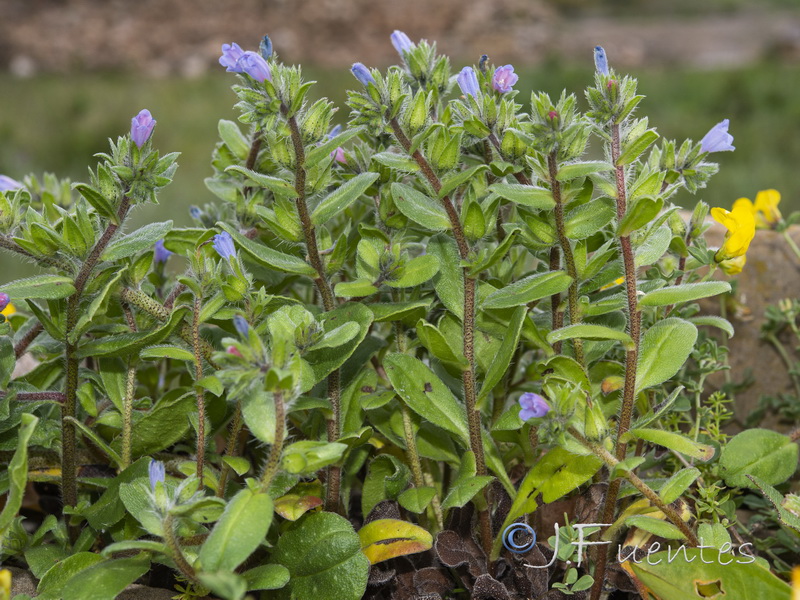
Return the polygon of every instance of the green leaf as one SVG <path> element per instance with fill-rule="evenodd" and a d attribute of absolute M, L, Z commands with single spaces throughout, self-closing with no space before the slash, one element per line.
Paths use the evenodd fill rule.
<path fill-rule="evenodd" d="M 380 164 L 394 170 L 397 170 L 412 173 L 419 171 L 420 168 L 416 161 L 405 155 L 387 151 L 376 154 L 372 156 L 372 160 L 374 160 Z"/>
<path fill-rule="evenodd" d="M 115 210 L 108 199 L 96 190 L 87 184 L 83 183 L 73 185 L 73 189 L 77 190 L 92 206 L 99 214 L 111 220 L 115 223 L 119 220 Z"/>
<path fill-rule="evenodd" d="M 643 227 L 652 221 L 660 212 L 663 205 L 663 200 L 644 197 L 634 203 L 629 209 L 618 226 L 617 230 L 618 236 L 628 236 L 633 232 Z"/>
<path fill-rule="evenodd" d="M 224 600 L 244 600 L 247 590 L 247 581 L 243 576 L 229 571 L 217 571 L 212 573 L 208 572 L 202 572 L 198 573 L 198 578 L 201 584 L 209 589 Z"/>
<path fill-rule="evenodd" d="M 595 234 L 612 221 L 617 214 L 612 200 L 608 198 L 598 198 L 598 199 L 579 206 L 568 213 L 565 220 L 565 235 L 572 240 L 582 240 Z"/>
<path fill-rule="evenodd" d="M 166 358 L 192 362 L 194 361 L 194 356 L 192 352 L 180 347 L 164 345 L 157 345 L 144 348 L 139 353 L 140 358 L 148 360 L 157 360 Z"/>
<path fill-rule="evenodd" d="M 221 119 L 218 123 L 218 132 L 222 140 L 239 160 L 246 160 L 250 151 L 250 144 L 244 136 L 236 123 L 229 120 Z"/>
<path fill-rule="evenodd" d="M 635 249 L 635 266 L 640 267 L 653 264 L 659 260 L 668 249 L 672 236 L 670 229 L 666 226 L 661 226 L 649 232 L 647 236 Z"/>
<path fill-rule="evenodd" d="M 334 348 L 323 348 L 305 356 L 311 365 L 315 379 L 314 383 L 320 381 L 333 371 L 343 365 L 348 358 L 352 355 L 365 339 L 372 323 L 372 312 L 364 305 L 353 301 L 332 311 L 325 313 L 323 327 L 326 333 L 331 331 L 349 322 L 353 322 L 359 325 L 359 332 L 347 342 Z"/>
<path fill-rule="evenodd" d="M 105 562 L 104 558 L 98 554 L 90 552 L 78 552 L 53 565 L 44 575 L 37 586 L 37 598 L 43 600 L 62 600 L 61 592 L 70 579 L 95 564 Z"/>
<path fill-rule="evenodd" d="M 590 175 L 595 173 L 612 170 L 614 167 L 609 163 L 602 161 L 585 161 L 564 165 L 557 171 L 556 179 L 562 182 Z"/>
<path fill-rule="evenodd" d="M 370 565 L 369 560 L 361 550 L 361 540 L 348 520 L 334 513 L 319 512 L 307 515 L 289 526 L 278 539 L 272 560 L 286 567 L 290 574 L 290 579 L 287 585 L 275 594 L 276 599 L 287 600 L 291 598 L 316 599 L 358 600 L 365 594 Z"/>
<path fill-rule="evenodd" d="M 138 460 L 110 481 L 100 498 L 87 508 L 84 514 L 89 524 L 96 530 L 102 530 L 109 529 L 124 517 L 126 510 L 119 493 L 120 485 L 124 483 L 129 483 L 137 479 L 147 477 L 150 459 L 146 457 Z"/>
<path fill-rule="evenodd" d="M 362 131 L 363 127 L 348 127 L 347 129 L 335 137 L 324 141 L 317 146 L 311 148 L 307 148 L 306 165 L 315 165 L 322 160 L 330 159 L 331 152 L 340 146 L 344 146 L 346 142 L 358 135 Z"/>
<path fill-rule="evenodd" d="M 317 274 L 313 267 L 300 258 L 282 253 L 255 241 L 249 239 L 239 233 L 234 227 L 219 221 L 216 225 L 231 235 L 237 246 L 245 252 L 256 262 L 263 266 L 285 272 L 294 273 L 316 278 Z"/>
<path fill-rule="evenodd" d="M 443 198 L 465 183 L 473 179 L 477 173 L 482 173 L 489 169 L 488 165 L 480 164 L 455 173 L 451 175 L 443 177 L 438 195 L 439 199 Z"/>
<path fill-rule="evenodd" d="M 460 265 L 460 259 L 456 245 L 452 238 L 444 234 L 438 234 L 431 237 L 428 242 L 427 249 L 428 254 L 435 256 L 439 259 L 439 272 L 434 281 L 434 285 L 437 295 L 446 308 L 460 319 L 463 319 L 464 289 L 463 270 Z"/>
<path fill-rule="evenodd" d="M 769 485 L 779 485 L 791 477 L 797 468 L 798 460 L 798 445 L 787 436 L 774 431 L 763 429 L 750 429 L 742 432 L 731 438 L 723 448 L 719 460 L 722 476 L 730 487 L 754 488 L 754 484 L 746 475 L 753 475 Z"/>
<path fill-rule="evenodd" d="M 197 411 L 195 395 L 178 388 L 169 392 L 160 398 L 154 407 L 137 420 L 133 429 L 131 444 L 131 452 L 134 457 L 146 455 L 165 449 L 183 438 L 190 426 L 188 415 Z M 121 453 L 121 434 L 111 443 L 111 448 Z"/>
<path fill-rule="evenodd" d="M 658 385 L 668 380 L 678 372 L 688 358 L 692 351 L 697 337 L 697 329 L 693 324 L 679 318 L 669 318 L 658 322 L 645 332 L 641 345 L 637 368 L 637 391 Z"/>
<path fill-rule="evenodd" d="M 113 543 L 103 548 L 101 555 L 106 558 L 112 557 L 114 553 L 120 553 L 134 551 L 140 551 L 151 552 L 155 554 L 160 554 L 169 555 L 169 551 L 165 543 L 153 540 L 126 540 L 119 542 Z"/>
<path fill-rule="evenodd" d="M 393 558 L 426 551 L 432 547 L 433 543 L 432 535 L 424 529 L 412 523 L 396 519 L 377 519 L 363 526 L 358 533 L 362 550 L 372 565 Z"/>
<path fill-rule="evenodd" d="M 476 495 L 494 479 L 494 477 L 488 476 L 476 476 L 476 467 L 475 456 L 472 451 L 467 451 L 463 455 L 456 478 L 442 504 L 441 508 L 445 510 L 456 507 L 462 507 L 472 500 Z"/>
<path fill-rule="evenodd" d="M 685 537 L 678 527 L 667 521 L 654 517 L 643 515 L 634 515 L 625 519 L 625 524 L 629 526 L 638 528 L 663 538 L 668 539 L 679 540 Z"/>
<path fill-rule="evenodd" d="M 700 476 L 700 470 L 694 467 L 680 469 L 666 482 L 662 485 L 659 491 L 659 496 L 666 504 L 670 504 L 683 495 L 686 491 Z"/>
<path fill-rule="evenodd" d="M 174 221 L 170 220 L 165 222 L 150 223 L 112 242 L 101 255 L 102 260 L 112 261 L 132 256 L 144 250 L 152 250 L 156 242 L 164 238 L 171 229 Z"/>
<path fill-rule="evenodd" d="M 216 375 L 209 375 L 195 382 L 195 386 L 203 388 L 219 398 L 224 392 L 224 388 L 222 383 Z"/>
<path fill-rule="evenodd" d="M 411 477 L 410 469 L 397 458 L 388 454 L 378 456 L 370 462 L 367 475 L 364 481 L 362 492 L 362 514 L 367 515 L 380 502 L 387 499 L 396 500 L 407 486 Z"/>
<path fill-rule="evenodd" d="M 756 485 L 773 505 L 778 513 L 779 519 L 783 524 L 792 529 L 800 535 L 800 517 L 786 508 L 786 502 L 787 498 L 782 495 L 773 487 L 764 481 L 757 477 L 752 475 L 745 476 Z M 790 494 L 788 498 L 797 498 L 797 496 Z"/>
<path fill-rule="evenodd" d="M 266 564 L 250 569 L 242 574 L 247 582 L 247 589 L 251 591 L 258 590 L 273 590 L 282 588 L 289 582 L 290 574 L 288 570 L 281 565 L 273 564 Z"/>
<path fill-rule="evenodd" d="M 635 140 L 626 144 L 622 153 L 616 161 L 617 166 L 627 165 L 633 162 L 653 144 L 659 137 L 658 133 L 654 129 L 649 129 Z"/>
<path fill-rule="evenodd" d="M 334 216 L 342 212 L 360 197 L 375 181 L 379 177 L 379 173 L 362 173 L 340 186 L 322 200 L 313 210 L 311 214 L 311 220 L 313 224 L 318 225 L 324 224 Z"/>
<path fill-rule="evenodd" d="M 437 327 L 427 322 L 422 318 L 417 322 L 416 329 L 417 335 L 420 341 L 435 357 L 444 362 L 454 364 L 463 371 L 469 368 L 469 363 L 460 349 L 453 349 L 449 344 L 446 338 Z"/>
<path fill-rule="evenodd" d="M 600 325 L 578 323 L 580 324 L 570 325 L 550 332 L 547 336 L 548 343 L 553 344 L 556 342 L 575 338 L 589 340 L 612 340 L 622 342 L 626 347 L 630 347 L 634 344 L 628 333 Z"/>
<path fill-rule="evenodd" d="M 281 467 L 289 473 L 305 475 L 310 474 L 339 461 L 347 449 L 347 445 L 339 442 L 327 442 L 307 440 L 303 440 L 291 444 L 283 450 Z"/>
<path fill-rule="evenodd" d="M 630 435 L 636 438 L 642 439 L 675 451 L 685 455 L 705 461 L 710 460 L 714 455 L 715 451 L 713 447 L 708 445 L 698 443 L 679 433 L 659 429 L 639 428 L 630 430 Z"/>
<path fill-rule="evenodd" d="M 515 307 L 562 292 L 568 288 L 572 281 L 571 277 L 562 271 L 549 271 L 531 275 L 492 293 L 484 300 L 482 307 L 484 309 Z"/>
<path fill-rule="evenodd" d="M 298 194 L 291 183 L 282 179 L 261 174 L 240 165 L 234 165 L 226 168 L 225 172 L 235 172 L 243 175 L 261 187 L 268 189 L 278 196 L 293 199 L 297 198 Z"/>
<path fill-rule="evenodd" d="M 39 275 L 32 277 L 14 281 L 10 283 L 0 286 L 0 291 L 7 293 L 10 298 L 15 302 L 27 299 L 45 299 L 52 300 L 64 298 L 72 295 L 75 291 L 72 278 L 54 275 Z"/>
<path fill-rule="evenodd" d="M 369 304 L 368 308 L 373 312 L 374 322 L 383 322 L 404 321 L 408 319 L 412 319 L 416 321 L 426 313 L 431 303 L 431 299 L 394 303 L 377 303 Z"/>
<path fill-rule="evenodd" d="M 494 193 L 501 197 L 514 203 L 540 210 L 551 210 L 555 205 L 552 193 L 549 189 L 530 185 L 518 184 L 496 183 L 489 187 L 488 192 Z"/>
<path fill-rule="evenodd" d="M 387 279 L 386 284 L 391 287 L 398 288 L 416 287 L 430 280 L 439 271 L 439 261 L 437 257 L 433 255 L 426 254 L 412 259 L 401 268 L 398 279 Z"/>
<path fill-rule="evenodd" d="M 81 316 L 69 336 L 70 343 L 75 344 L 80 338 L 90 327 L 93 320 L 102 306 L 106 305 L 112 291 L 118 283 L 121 277 L 125 274 L 127 269 L 122 268 L 110 279 L 101 292 L 96 295 L 88 308 L 81 312 Z"/>
<path fill-rule="evenodd" d="M 407 405 L 424 419 L 458 436 L 468 446 L 469 436 L 466 423 L 466 413 L 462 404 L 458 402 L 449 389 L 431 370 L 418 359 L 404 354 L 395 353 L 385 356 L 384 366 L 392 386 Z"/>
<path fill-rule="evenodd" d="M 275 411 L 273 394 L 265 391 L 260 386 L 256 385 L 250 388 L 241 399 L 243 419 L 249 430 L 259 441 L 270 445 L 274 443 L 275 435 Z"/>
<path fill-rule="evenodd" d="M 198 560 L 204 571 L 215 571 L 234 570 L 252 554 L 265 539 L 273 514 L 272 500 L 267 493 L 251 491 L 248 487 L 238 492 L 230 501 L 223 514 L 200 549 Z"/>
<path fill-rule="evenodd" d="M 436 494 L 436 488 L 424 486 L 422 487 L 413 487 L 401 493 L 397 499 L 400 505 L 405 509 L 416 514 L 423 513 Z"/>
<path fill-rule="evenodd" d="M 21 507 L 27 483 L 28 469 L 28 444 L 39 421 L 38 417 L 24 412 L 21 416 L 21 422 L 17 435 L 17 445 L 13 456 L 7 468 L 7 474 L 9 482 L 9 494 L 0 513 L 0 548 L 10 526 L 14 521 Z"/>
<path fill-rule="evenodd" d="M 664 306 L 697 300 L 729 292 L 732 288 L 728 282 L 720 281 L 709 281 L 703 282 L 684 284 L 676 286 L 670 286 L 658 289 L 648 293 L 641 297 L 638 303 L 640 307 L 649 306 Z"/>
<path fill-rule="evenodd" d="M 13 373 L 16 363 L 14 347 L 10 336 L 2 336 L 0 339 L 0 389 L 6 389 Z"/>
<path fill-rule="evenodd" d="M 431 231 L 444 231 L 451 228 L 451 222 L 443 206 L 437 201 L 407 185 L 399 183 L 393 183 L 391 187 L 393 199 L 401 213 L 419 225 Z"/>
<path fill-rule="evenodd" d="M 477 401 L 479 407 L 492 389 L 502 380 L 516 351 L 524 324 L 527 316 L 527 308 L 519 305 L 513 312 L 499 350 L 495 355 L 484 377 Z"/>
<path fill-rule="evenodd" d="M 697 326 L 712 326 L 722 330 L 730 337 L 733 337 L 735 332 L 732 324 L 726 319 L 718 316 L 710 315 L 692 317 L 687 320 Z"/>
<path fill-rule="evenodd" d="M 337 283 L 335 287 L 335 294 L 337 297 L 348 298 L 359 298 L 373 295 L 379 291 L 378 289 L 371 281 L 363 279 L 353 281 Z"/>
<path fill-rule="evenodd" d="M 104 560 L 81 571 L 72 577 L 63 588 L 62 595 L 63 600 L 114 600 L 126 588 L 149 570 L 150 566 L 149 560 L 145 558 L 134 557 L 115 560 Z"/>

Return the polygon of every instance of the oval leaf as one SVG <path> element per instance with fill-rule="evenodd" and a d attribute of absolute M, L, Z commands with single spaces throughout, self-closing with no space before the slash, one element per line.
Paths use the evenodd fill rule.
<path fill-rule="evenodd" d="M 360 529 L 358 533 L 362 550 L 372 564 L 374 564 L 400 556 L 422 552 L 431 549 L 433 542 L 432 534 L 416 525 L 398 519 L 379 519 L 369 523 Z"/>

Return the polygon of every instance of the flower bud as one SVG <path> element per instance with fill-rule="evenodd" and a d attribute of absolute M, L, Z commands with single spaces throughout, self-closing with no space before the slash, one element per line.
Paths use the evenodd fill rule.
<path fill-rule="evenodd" d="M 391 42 L 402 59 L 405 53 L 413 50 L 415 46 L 408 36 L 403 31 L 396 30 L 390 35 Z"/>
<path fill-rule="evenodd" d="M 272 56 L 273 52 L 273 45 L 271 40 L 268 35 L 264 35 L 259 45 L 259 51 L 261 55 L 264 60 L 268 60 Z"/>
<path fill-rule="evenodd" d="M 170 256 L 174 253 L 165 248 L 164 244 L 164 240 L 160 240 L 156 242 L 154 250 L 154 257 L 153 259 L 156 264 L 165 264 Z"/>
<path fill-rule="evenodd" d="M 234 326 L 239 334 L 243 337 L 247 337 L 249 333 L 249 325 L 247 321 L 244 317 L 240 315 L 236 315 L 233 319 Z"/>
<path fill-rule="evenodd" d="M 165 466 L 163 462 L 154 460 L 151 459 L 149 466 L 149 477 L 150 487 L 152 491 L 155 491 L 157 482 L 163 483 L 165 480 Z"/>
<path fill-rule="evenodd" d="M 1 292 L 0 293 L 0 311 L 4 310 L 8 306 L 10 302 L 10 298 L 8 294 Z"/>
<path fill-rule="evenodd" d="M 603 75 L 609 75 L 609 69 L 608 62 L 605 50 L 600 46 L 596 46 L 594 50 L 594 59 L 597 72 Z"/>
<path fill-rule="evenodd" d="M 148 109 L 144 109 L 132 118 L 131 127 L 131 139 L 139 149 L 150 137 L 156 124 L 156 120 L 152 116 Z"/>
<path fill-rule="evenodd" d="M 340 146 L 333 150 L 330 155 L 332 159 L 341 164 L 345 164 L 347 163 L 344 149 Z"/>
<path fill-rule="evenodd" d="M 729 118 L 724 120 L 712 127 L 700 142 L 701 146 L 701 152 L 709 152 L 732 151 L 736 148 L 732 146 L 733 136 L 728 133 L 729 123 Z"/>
<path fill-rule="evenodd" d="M 224 231 L 223 232 L 213 237 L 213 247 L 222 258 L 230 260 L 236 256 L 236 250 L 231 235 Z"/>
<path fill-rule="evenodd" d="M 351 71 L 356 78 L 362 85 L 367 86 L 371 83 L 374 85 L 376 84 L 375 80 L 368 69 L 363 63 L 358 62 L 353 64 Z"/>
<path fill-rule="evenodd" d="M 511 91 L 519 78 L 514 72 L 514 67 L 511 65 L 506 65 L 497 68 L 492 77 L 492 85 L 495 90 L 501 93 L 506 93 Z"/>
<path fill-rule="evenodd" d="M 476 97 L 480 94 L 480 90 L 477 77 L 472 67 L 464 67 L 457 77 L 457 82 L 464 96 L 468 96 L 471 95 Z"/>
<path fill-rule="evenodd" d="M 238 59 L 237 64 L 238 72 L 245 73 L 257 81 L 262 82 L 266 80 L 272 81 L 272 77 L 270 68 L 267 62 L 263 59 L 261 55 L 251 51 L 247 51 Z"/>
<path fill-rule="evenodd" d="M 533 418 L 540 418 L 546 416 L 551 409 L 548 403 L 542 396 L 531 392 L 527 392 L 522 394 L 518 400 L 521 408 L 519 415 L 520 419 L 524 421 Z"/>
<path fill-rule="evenodd" d="M 199 220 L 201 219 L 203 214 L 200 208 L 196 206 L 192 205 L 194 206 L 190 206 L 189 211 L 190 216 L 194 219 Z"/>
<path fill-rule="evenodd" d="M 226 350 L 227 353 L 240 358 L 243 358 L 243 355 L 241 353 L 235 346 L 231 345 Z"/>

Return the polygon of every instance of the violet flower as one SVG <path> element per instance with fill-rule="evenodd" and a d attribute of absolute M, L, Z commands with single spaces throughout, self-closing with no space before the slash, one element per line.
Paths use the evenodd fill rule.
<path fill-rule="evenodd" d="M 728 133 L 729 123 L 729 118 L 724 120 L 712 127 L 701 141 L 701 152 L 709 152 L 732 151 L 736 149 L 732 144 L 733 140 L 733 136 Z"/>
<path fill-rule="evenodd" d="M 24 186 L 22 183 L 9 177 L 5 175 L 0 175 L 0 192 L 12 191 L 23 188 Z"/>
<path fill-rule="evenodd" d="M 9 304 L 10 302 L 10 298 L 8 294 L 1 292 L 0 293 L 0 311 L 4 310 Z"/>
<path fill-rule="evenodd" d="M 239 72 L 245 73 L 257 81 L 262 82 L 266 80 L 272 81 L 272 76 L 270 68 L 268 64 L 261 55 L 251 51 L 245 51 L 237 61 L 236 65 L 240 70 Z"/>
<path fill-rule="evenodd" d="M 535 393 L 527 392 L 522 394 L 518 401 L 522 408 L 518 416 L 524 421 L 533 418 L 540 418 L 545 416 L 551 409 L 545 399 L 541 396 Z"/>
<path fill-rule="evenodd" d="M 343 128 L 342 124 L 338 124 L 333 127 L 330 130 L 327 135 L 328 139 L 330 140 L 338 136 L 342 132 Z"/>
<path fill-rule="evenodd" d="M 334 150 L 330 153 L 331 158 L 337 162 L 342 164 L 346 164 L 345 152 L 343 147 L 339 146 Z"/>
<path fill-rule="evenodd" d="M 154 491 L 158 482 L 165 482 L 165 466 L 163 462 L 154 460 L 151 459 L 149 466 L 149 479 L 151 490 Z"/>
<path fill-rule="evenodd" d="M 155 243 L 154 254 L 154 262 L 157 264 L 165 264 L 170 256 L 174 253 L 165 248 L 164 244 L 164 240 L 160 240 Z"/>
<path fill-rule="evenodd" d="M 492 77 L 492 84 L 494 89 L 499 92 L 504 93 L 510 92 L 519 79 L 518 75 L 514 73 L 514 68 L 511 64 L 499 67 L 495 71 Z"/>
<path fill-rule="evenodd" d="M 396 30 L 390 35 L 391 42 L 402 59 L 405 53 L 411 51 L 415 46 L 408 36 L 403 31 Z"/>
<path fill-rule="evenodd" d="M 213 237 L 213 247 L 222 258 L 230 260 L 232 258 L 236 256 L 236 250 L 231 235 L 224 231 L 223 232 Z"/>
<path fill-rule="evenodd" d="M 247 321 L 243 316 L 239 315 L 235 315 L 233 319 L 234 326 L 239 334 L 243 337 L 247 337 L 249 333 L 249 325 Z"/>
<path fill-rule="evenodd" d="M 605 50 L 600 46 L 596 46 L 594 50 L 594 59 L 597 72 L 603 75 L 609 75 L 609 69 L 608 62 Z"/>
<path fill-rule="evenodd" d="M 222 55 L 219 59 L 219 63 L 226 68 L 227 72 L 241 73 L 242 71 L 237 61 L 243 56 L 244 52 L 238 44 L 233 43 L 231 44 L 222 44 Z"/>
<path fill-rule="evenodd" d="M 351 67 L 351 71 L 356 78 L 362 85 L 366 86 L 371 83 L 374 85 L 377 84 L 375 80 L 368 69 L 363 63 L 357 62 Z"/>
<path fill-rule="evenodd" d="M 140 149 L 150 137 L 156 124 L 156 120 L 152 116 L 149 110 L 143 108 L 136 116 L 132 118 L 130 135 L 132 140 Z"/>
<path fill-rule="evenodd" d="M 480 90 L 477 77 L 472 67 L 464 67 L 457 77 L 457 82 L 464 96 L 472 95 L 476 97 L 480 94 Z"/>

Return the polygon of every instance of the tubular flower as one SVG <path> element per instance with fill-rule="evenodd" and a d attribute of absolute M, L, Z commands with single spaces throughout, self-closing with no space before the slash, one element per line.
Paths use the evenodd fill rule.
<path fill-rule="evenodd" d="M 408 36 L 403 31 L 396 30 L 390 35 L 391 42 L 398 53 L 402 58 L 406 52 L 412 50 L 415 46 Z"/>
<path fill-rule="evenodd" d="M 0 175 L 0 192 L 13 191 L 24 187 L 22 183 L 9 177 L 5 175 Z"/>
<path fill-rule="evenodd" d="M 140 149 L 150 137 L 156 124 L 156 120 L 152 116 L 149 110 L 143 108 L 136 116 L 132 118 L 130 135 L 132 140 Z"/>
<path fill-rule="evenodd" d="M 771 228 L 781 220 L 782 216 L 778 208 L 781 198 L 780 194 L 777 190 L 771 189 L 760 191 L 757 193 L 755 203 L 751 202 L 749 198 L 738 198 L 734 204 L 734 209 L 738 206 L 743 207 L 750 211 L 753 215 L 756 221 L 756 227 L 764 229 Z"/>
<path fill-rule="evenodd" d="M 457 82 L 464 96 L 471 95 L 477 97 L 480 92 L 480 90 L 476 74 L 472 67 L 464 67 L 457 77 Z"/>
<path fill-rule="evenodd" d="M 153 259 L 156 264 L 162 264 L 167 263 L 168 258 L 174 253 L 165 248 L 164 244 L 164 240 L 160 240 L 155 243 L 154 252 L 154 257 Z"/>
<path fill-rule="evenodd" d="M 605 50 L 600 46 L 596 46 L 594 50 L 594 56 L 595 64 L 597 72 L 603 75 L 609 75 L 609 69 L 607 57 Z"/>
<path fill-rule="evenodd" d="M 746 255 L 743 255 L 736 258 L 729 259 L 721 262 L 719 265 L 722 270 L 725 274 L 730 276 L 740 274 L 746 262 Z"/>
<path fill-rule="evenodd" d="M 715 255 L 715 259 L 719 264 L 727 260 L 744 256 L 755 234 L 755 220 L 751 211 L 745 206 L 741 204 L 730 211 L 717 207 L 711 208 L 711 216 L 718 222 L 728 229 L 722 246 Z"/>
<path fill-rule="evenodd" d="M 268 64 L 261 55 L 251 51 L 245 51 L 237 61 L 236 65 L 240 70 L 237 72 L 243 72 L 259 82 L 264 82 L 266 79 L 272 81 L 272 77 L 271 70 Z"/>
<path fill-rule="evenodd" d="M 157 461 L 151 459 L 148 470 L 150 487 L 152 491 L 155 491 L 156 485 L 159 482 L 165 482 L 165 466 L 163 462 Z"/>
<path fill-rule="evenodd" d="M 241 66 L 237 63 L 244 53 L 244 52 L 238 44 L 234 43 L 230 44 L 222 44 L 222 55 L 219 59 L 219 63 L 226 68 L 227 72 L 241 73 L 242 71 Z"/>
<path fill-rule="evenodd" d="M 549 405 L 543 397 L 537 394 L 531 392 L 527 392 L 522 394 L 518 401 L 521 407 L 519 417 L 524 421 L 533 418 L 539 418 L 543 417 L 551 410 Z"/>
<path fill-rule="evenodd" d="M 214 236 L 213 241 L 213 247 L 222 258 L 230 260 L 232 258 L 236 256 L 236 250 L 232 238 L 229 233 L 223 231 L 223 232 Z"/>
<path fill-rule="evenodd" d="M 360 83 L 366 87 L 371 83 L 374 85 L 376 83 L 374 78 L 368 69 L 363 63 L 358 62 L 353 64 L 351 71 L 356 78 Z"/>
<path fill-rule="evenodd" d="M 494 89 L 499 92 L 504 93 L 511 91 L 513 87 L 517 82 L 519 78 L 517 74 L 514 73 L 514 67 L 511 65 L 506 65 L 497 68 L 494 73 L 492 79 L 492 84 Z"/>
<path fill-rule="evenodd" d="M 709 152 L 732 151 L 736 149 L 732 144 L 734 139 L 732 135 L 728 133 L 729 123 L 729 118 L 724 120 L 712 127 L 701 141 L 701 152 Z"/>

